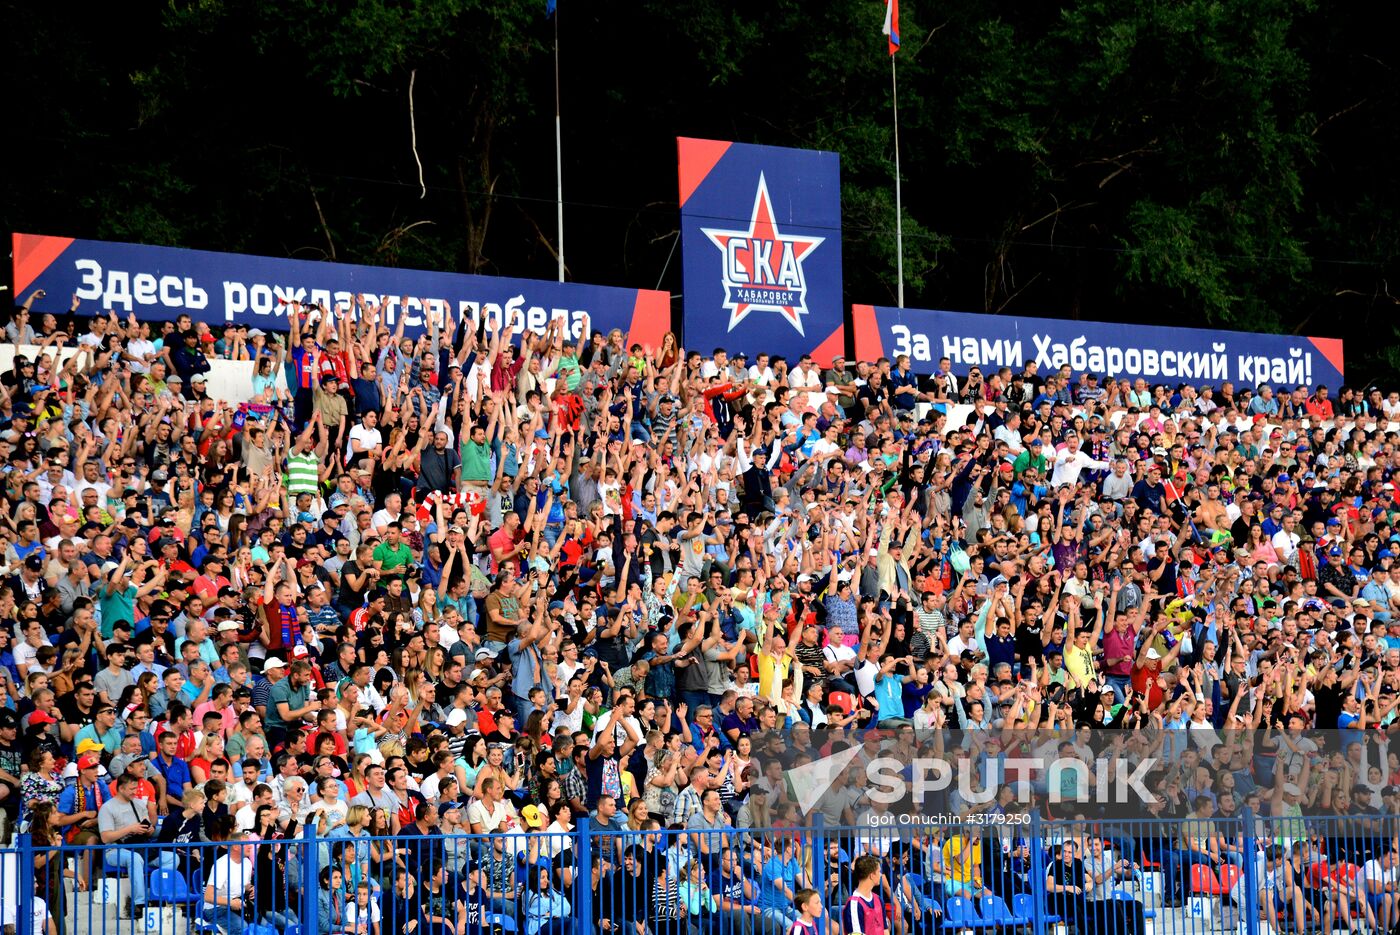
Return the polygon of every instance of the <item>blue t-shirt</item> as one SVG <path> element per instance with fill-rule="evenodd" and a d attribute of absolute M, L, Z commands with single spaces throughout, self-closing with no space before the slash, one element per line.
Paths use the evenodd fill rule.
<path fill-rule="evenodd" d="M 877 721 L 904 718 L 904 711 L 902 685 L 905 677 L 895 674 L 891 674 L 879 678 L 876 683 L 874 695 L 877 703 L 879 714 Z"/>
<path fill-rule="evenodd" d="M 151 766 L 165 778 L 167 789 L 167 795 L 176 799 L 182 797 L 185 787 L 193 781 L 186 761 L 176 756 L 168 766 L 158 754 L 150 760 Z"/>
<path fill-rule="evenodd" d="M 757 902 L 758 907 L 766 909 L 783 909 L 792 906 L 790 899 L 776 886 L 776 881 L 781 881 L 788 891 L 795 892 L 797 876 L 801 873 L 801 866 L 795 858 L 785 862 L 780 856 L 774 856 L 764 864 Z"/>
<path fill-rule="evenodd" d="M 912 370 L 902 374 L 897 368 L 891 371 L 889 379 L 890 398 L 895 408 L 902 410 L 913 410 L 919 401 L 918 394 L 899 393 L 895 392 L 902 387 L 913 387 L 917 392 L 918 386 L 918 377 Z"/>

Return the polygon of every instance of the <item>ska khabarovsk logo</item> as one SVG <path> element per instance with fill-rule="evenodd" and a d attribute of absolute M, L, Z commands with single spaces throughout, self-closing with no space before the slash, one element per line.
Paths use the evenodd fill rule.
<path fill-rule="evenodd" d="M 753 311 L 779 313 L 801 334 L 805 335 L 802 317 L 808 313 L 803 262 L 826 238 L 780 233 L 774 219 L 771 201 L 764 177 L 761 173 L 748 230 L 701 229 L 719 249 L 723 258 L 722 272 L 726 295 L 723 307 L 730 310 L 731 315 L 727 331 L 731 331 Z"/>

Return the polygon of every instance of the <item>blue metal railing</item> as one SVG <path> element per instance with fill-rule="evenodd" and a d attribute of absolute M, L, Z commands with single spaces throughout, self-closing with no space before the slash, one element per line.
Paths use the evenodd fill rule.
<path fill-rule="evenodd" d="M 1018 930 L 1029 935 L 1205 935 L 1302 935 L 1343 930 L 1382 933 L 1400 924 L 1396 816 L 1226 817 L 1203 808 L 1188 818 L 1044 821 L 1040 816 L 985 816 L 960 824 L 912 814 L 856 827 L 807 826 L 734 830 L 701 820 L 688 829 L 608 828 L 583 820 L 573 829 L 478 835 L 316 836 L 314 825 L 288 839 L 44 846 L 25 833 L 0 854 L 0 919 L 18 935 L 176 935 L 222 932 L 228 935 L 581 935 L 787 935 L 796 917 L 795 896 L 809 888 L 820 896 L 819 933 L 834 935 L 853 887 L 852 868 L 864 854 L 877 857 L 889 931 L 912 935 Z"/>

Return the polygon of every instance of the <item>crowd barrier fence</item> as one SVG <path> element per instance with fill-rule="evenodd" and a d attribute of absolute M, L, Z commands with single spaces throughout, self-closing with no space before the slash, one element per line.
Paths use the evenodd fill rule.
<path fill-rule="evenodd" d="M 809 888 L 821 896 L 820 935 L 839 933 L 857 858 L 870 853 L 879 858 L 888 932 L 898 935 L 1017 933 L 1024 935 L 1328 935 L 1333 932 L 1385 933 L 1400 924 L 1400 898 L 1395 881 L 1400 816 L 1255 817 L 1050 821 L 1033 814 L 983 815 L 959 822 L 928 815 L 887 813 L 860 827 L 798 826 L 771 829 L 619 830 L 582 819 L 575 828 L 518 833 L 317 837 L 314 826 L 293 838 L 226 842 L 196 842 L 42 846 L 24 833 L 0 854 L 0 920 L 16 935 L 515 935 L 789 935 L 796 891 Z"/>

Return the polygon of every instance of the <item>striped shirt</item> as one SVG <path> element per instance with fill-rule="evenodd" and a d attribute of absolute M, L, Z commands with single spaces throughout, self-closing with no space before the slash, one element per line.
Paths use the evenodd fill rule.
<path fill-rule="evenodd" d="M 868 899 L 857 892 L 850 895 L 841 915 L 841 928 L 844 935 L 882 935 L 885 931 L 885 917 L 883 901 L 878 894 L 873 894 Z"/>
<path fill-rule="evenodd" d="M 333 631 L 342 623 L 339 613 L 331 605 L 324 605 L 308 612 L 308 621 L 316 628 L 318 632 L 327 629 Z"/>
<path fill-rule="evenodd" d="M 298 454 L 292 453 L 287 456 L 287 489 L 289 494 L 294 497 L 302 493 L 316 494 L 318 488 L 319 472 L 319 458 L 313 453 Z"/>

